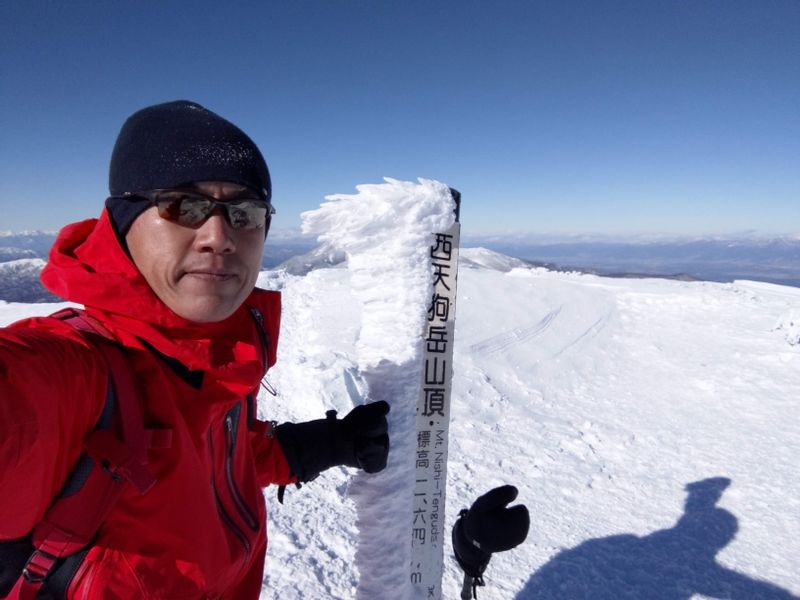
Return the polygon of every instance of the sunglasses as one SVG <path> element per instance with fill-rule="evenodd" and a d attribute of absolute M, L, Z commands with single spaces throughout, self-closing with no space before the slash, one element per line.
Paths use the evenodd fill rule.
<path fill-rule="evenodd" d="M 118 197 L 126 199 L 142 199 L 157 207 L 160 217 L 183 226 L 195 226 L 202 223 L 219 207 L 222 211 L 229 225 L 235 229 L 244 229 L 248 230 L 264 228 L 267 221 L 276 211 L 269 201 L 256 196 L 247 195 L 223 201 L 194 190 L 172 189 L 158 189 L 148 191 L 130 192 Z"/>

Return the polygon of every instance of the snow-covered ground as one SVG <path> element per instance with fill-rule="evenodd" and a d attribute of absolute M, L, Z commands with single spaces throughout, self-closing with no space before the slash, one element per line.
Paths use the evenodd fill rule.
<path fill-rule="evenodd" d="M 511 482 L 532 514 L 528 542 L 493 558 L 477 596 L 483 600 L 598 599 L 680 600 L 692 598 L 800 598 L 800 425 L 800 289 L 742 281 L 726 284 L 648 279 L 617 279 L 536 269 L 484 249 L 463 249 L 459 279 L 446 523 L 449 529 L 459 511 L 492 487 Z M 263 419 L 294 420 L 321 418 L 327 409 L 350 410 L 364 386 L 358 348 L 364 310 L 351 271 L 340 266 L 312 269 L 305 276 L 266 270 L 258 284 L 283 291 L 284 309 L 278 363 L 267 378 L 279 395 L 261 394 L 259 410 Z M 355 599 L 363 566 L 393 568 L 399 559 L 392 549 L 409 528 L 409 514 L 391 514 L 378 524 L 385 532 L 386 548 L 358 558 L 359 532 L 352 471 L 334 468 L 299 490 L 287 489 L 285 505 L 277 502 L 275 490 L 267 489 L 270 541 L 262 599 Z M 61 305 L 0 304 L 0 325 L 33 314 L 48 314 Z M 448 598 L 459 598 L 461 573 L 448 555 L 444 589 Z M 389 588 L 379 598 L 401 598 Z"/>
<path fill-rule="evenodd" d="M 447 512 L 447 523 L 452 525 L 458 510 L 495 485 L 514 483 L 532 514 L 529 540 L 520 548 L 492 558 L 479 598 L 570 599 L 786 598 L 800 594 L 800 481 L 796 465 L 800 449 L 800 345 L 796 336 L 800 314 L 800 289 L 747 282 L 724 284 L 645 279 L 613 279 L 519 267 L 503 272 L 515 262 L 481 249 L 465 249 L 460 270 Z M 278 419 L 314 419 L 330 406 L 345 410 L 350 406 L 344 373 L 355 373 L 355 344 L 360 316 L 346 269 L 319 269 L 303 277 L 265 272 L 261 284 L 283 288 L 285 308 L 279 363 L 269 377 L 281 396 L 263 399 L 262 408 Z M 286 505 L 271 504 L 271 543 L 263 598 L 353 598 L 359 580 L 353 564 L 357 539 L 354 504 L 348 499 L 345 470 L 335 470 L 288 497 Z M 445 589 L 458 598 L 460 574 L 453 560 L 447 569 Z M 785 594 L 756 584 L 757 580 L 784 588 Z"/>

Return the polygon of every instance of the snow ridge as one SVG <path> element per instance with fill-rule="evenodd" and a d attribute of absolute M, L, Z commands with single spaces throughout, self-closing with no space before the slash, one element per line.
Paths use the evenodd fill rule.
<path fill-rule="evenodd" d="M 331 195 L 319 209 L 302 214 L 304 233 L 315 233 L 330 253 L 345 252 L 353 292 L 362 304 L 361 325 L 356 345 L 359 374 L 368 387 L 366 394 L 355 385 L 347 386 L 354 400 L 386 400 L 392 407 L 389 417 L 391 447 L 387 469 L 376 475 L 358 474 L 347 491 L 357 506 L 359 537 L 356 560 L 360 576 L 358 599 L 385 597 L 388 589 L 395 599 L 410 598 L 412 593 L 409 577 L 411 520 L 412 516 L 414 413 L 421 380 L 421 337 L 432 287 L 429 251 L 432 233 L 445 230 L 454 222 L 454 204 L 447 186 L 436 181 L 420 179 L 415 183 L 386 178 L 383 184 L 358 185 L 356 195 Z"/>

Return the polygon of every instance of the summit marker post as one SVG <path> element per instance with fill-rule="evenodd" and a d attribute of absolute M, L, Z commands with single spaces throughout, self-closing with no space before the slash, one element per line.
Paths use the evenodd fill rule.
<path fill-rule="evenodd" d="M 410 576 L 415 598 L 441 600 L 445 542 L 449 538 L 445 529 L 445 512 L 450 409 L 458 263 L 460 236 L 460 192 L 450 188 L 456 207 L 456 220 L 447 231 L 432 234 L 430 249 L 433 289 L 423 334 L 423 354 L 422 383 L 416 409 L 415 478 L 411 535 L 411 553 Z"/>

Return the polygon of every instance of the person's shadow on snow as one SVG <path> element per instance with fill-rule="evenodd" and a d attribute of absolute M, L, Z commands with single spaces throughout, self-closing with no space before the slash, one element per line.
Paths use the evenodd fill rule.
<path fill-rule="evenodd" d="M 738 527 L 735 515 L 715 505 L 731 482 L 727 478 L 715 477 L 686 485 L 688 493 L 684 514 L 673 528 L 657 531 L 647 536 L 621 535 L 589 540 L 572 549 L 560 552 L 533 575 L 517 596 L 517 600 L 689 600 L 695 593 L 716 599 L 745 600 L 797 600 L 798 596 L 767 582 L 757 580 L 721 566 L 715 559 L 717 553 L 735 538 Z"/>

